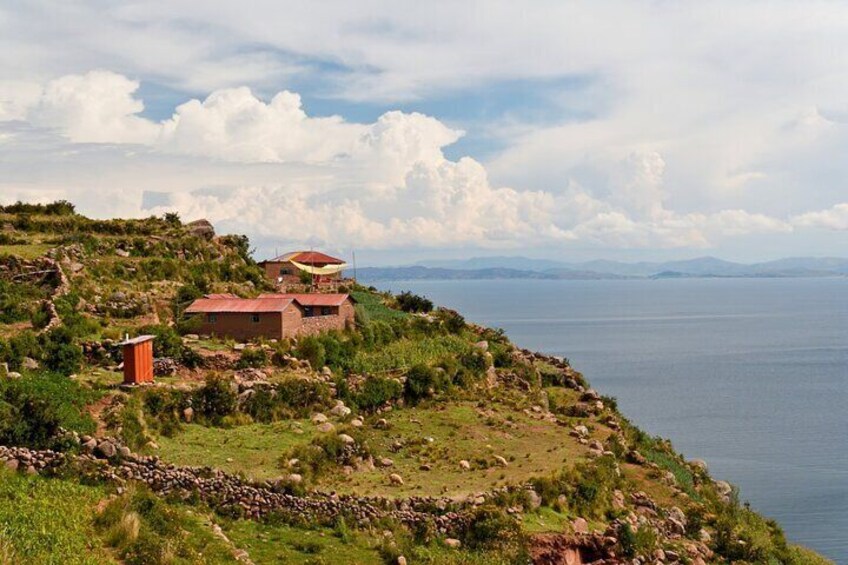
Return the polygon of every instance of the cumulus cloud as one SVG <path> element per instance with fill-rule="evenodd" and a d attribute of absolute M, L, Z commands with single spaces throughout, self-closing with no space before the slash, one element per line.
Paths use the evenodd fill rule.
<path fill-rule="evenodd" d="M 781 233 L 815 225 L 845 230 L 847 204 L 786 220 L 737 208 L 703 212 L 680 212 L 669 207 L 665 156 L 655 148 L 629 147 L 627 152 L 611 151 L 593 159 L 593 174 L 564 177 L 558 186 L 534 190 L 493 184 L 484 165 L 472 158 L 448 159 L 442 151 L 464 133 L 424 114 L 388 111 L 371 123 L 349 122 L 340 117 L 308 116 L 297 93 L 281 90 L 267 102 L 245 87 L 218 89 L 202 100 L 193 99 L 177 105 L 171 117 L 157 122 L 142 116 L 143 102 L 137 96 L 138 82 L 111 71 L 94 71 L 50 80 L 34 96 L 30 89 L 16 104 L 16 118 L 27 126 L 3 129 L 16 143 L 0 142 L 0 156 L 20 163 L 17 174 L 5 180 L 4 196 L 15 197 L 10 188 L 36 164 L 58 171 L 69 195 L 109 192 L 123 213 L 140 214 L 177 210 L 186 218 L 206 217 L 228 230 L 242 231 L 272 241 L 366 248 L 391 248 L 473 246 L 494 248 L 565 245 L 576 242 L 628 248 L 707 247 L 726 237 L 748 234 Z M 157 192 L 160 204 L 141 210 L 142 195 Z M 43 144 L 46 135 L 53 150 L 34 155 L 27 147 Z M 96 188 L 86 164 L 88 158 L 99 165 Z M 40 179 L 56 198 L 56 181 Z"/>
<path fill-rule="evenodd" d="M 793 224 L 800 227 L 820 228 L 834 230 L 848 231 L 848 203 L 842 203 L 833 206 L 832 208 L 825 210 L 805 213 L 793 218 Z"/>

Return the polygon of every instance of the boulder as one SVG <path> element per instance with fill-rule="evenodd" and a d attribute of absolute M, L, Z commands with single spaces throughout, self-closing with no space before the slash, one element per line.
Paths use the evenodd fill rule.
<path fill-rule="evenodd" d="M 192 407 L 188 407 L 183 410 L 183 416 L 184 420 L 188 423 L 191 423 L 193 419 L 194 411 Z"/>
<path fill-rule="evenodd" d="M 11 469 L 9 470 L 16 471 L 19 467 L 19 460 L 13 458 L 8 460 L 5 463 L 6 468 Z"/>
<path fill-rule="evenodd" d="M 318 431 L 322 433 L 328 433 L 334 431 L 335 427 L 331 422 L 325 422 L 320 424 L 316 427 L 317 431 Z"/>
<path fill-rule="evenodd" d="M 484 340 L 475 343 L 474 346 L 477 349 L 485 352 L 488 351 L 489 345 L 488 341 Z"/>
<path fill-rule="evenodd" d="M 407 559 L 402 555 L 401 555 L 397 557 L 396 561 L 396 565 L 407 565 Z"/>
<path fill-rule="evenodd" d="M 461 547 L 462 544 L 460 540 L 455 538 L 445 538 L 444 540 L 444 544 L 448 547 L 453 549 L 457 549 Z"/>
<path fill-rule="evenodd" d="M 313 413 L 311 420 L 313 424 L 321 424 L 327 422 L 328 420 L 327 416 L 322 413 L 315 413 L 314 415 Z"/>
<path fill-rule="evenodd" d="M 117 450 L 118 454 L 121 458 L 127 458 L 131 456 L 132 455 L 132 451 L 126 446 L 120 445 Z"/>
<path fill-rule="evenodd" d="M 95 452 L 101 456 L 107 458 L 114 457 L 117 453 L 117 449 L 115 445 L 111 442 L 107 440 L 104 440 L 97 445 Z"/>
<path fill-rule="evenodd" d="M 130 256 L 129 252 L 121 248 L 117 248 L 115 251 L 115 254 L 120 257 L 126 258 Z"/>
<path fill-rule="evenodd" d="M 301 474 L 295 473 L 290 473 L 287 478 L 288 482 L 292 483 L 293 484 L 301 484 L 303 479 Z"/>
<path fill-rule="evenodd" d="M 364 425 L 362 420 L 358 418 L 353 418 L 355 419 L 351 420 L 350 425 L 355 428 L 360 428 Z"/>
<path fill-rule="evenodd" d="M 351 436 L 343 433 L 338 435 L 339 439 L 345 444 L 348 445 L 352 445 L 356 443 L 355 439 Z"/>
<path fill-rule="evenodd" d="M 589 532 L 588 522 L 584 518 L 578 517 L 573 520 L 571 524 L 574 533 L 581 534 L 588 534 Z"/>
<path fill-rule="evenodd" d="M 389 425 L 386 419 L 382 418 L 381 418 L 375 422 L 374 427 L 378 429 L 384 429 L 384 430 L 389 428 Z"/>
<path fill-rule="evenodd" d="M 210 241 L 215 235 L 215 231 L 213 226 L 207 219 L 201 219 L 188 223 L 186 226 L 189 232 L 193 235 Z"/>
<path fill-rule="evenodd" d="M 394 463 L 392 459 L 385 457 L 379 459 L 379 464 L 383 467 L 389 467 L 393 466 Z"/>
<path fill-rule="evenodd" d="M 343 418 L 351 414 L 351 409 L 347 407 L 341 402 L 331 409 L 330 413 L 336 417 Z"/>

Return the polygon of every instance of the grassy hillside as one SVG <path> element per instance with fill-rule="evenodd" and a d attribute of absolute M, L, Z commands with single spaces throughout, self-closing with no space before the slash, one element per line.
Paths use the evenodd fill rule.
<path fill-rule="evenodd" d="M 667 441 L 645 435 L 617 411 L 615 401 L 591 390 L 581 375 L 565 361 L 517 349 L 500 331 L 470 325 L 456 312 L 437 308 L 415 295 L 394 296 L 356 285 L 349 289 L 357 301 L 357 329 L 301 339 L 241 344 L 194 334 L 192 321 L 182 316 L 185 305 L 205 292 L 232 292 L 248 297 L 270 289 L 242 236 L 216 236 L 207 223 L 183 224 L 178 217 L 95 221 L 78 215 L 68 203 L 0 207 L 0 363 L 0 444 L 66 452 L 68 461 L 56 472 L 35 474 L 28 461 L 14 461 L 0 479 L 0 563 L 98 562 L 159 563 L 564 563 L 568 550 L 603 563 L 640 557 L 642 562 L 807 564 L 820 558 L 787 543 L 778 525 L 748 510 L 728 484 L 712 480 L 703 464 L 684 460 Z M 368 497 L 378 508 L 396 504 L 433 518 L 415 521 L 380 516 L 364 521 L 345 515 L 304 520 L 293 513 L 275 512 L 256 519 L 237 506 L 218 506 L 189 488 L 165 489 L 84 473 L 73 462 L 101 438 L 112 438 L 135 453 L 103 454 L 96 464 L 108 468 L 136 455 L 154 455 L 169 464 L 222 470 L 266 491 L 290 495 L 293 502 L 320 492 Z M 155 355 L 173 360 L 175 370 L 151 387 L 123 389 L 115 340 L 142 332 L 156 334 Z M 450 532 L 436 526 L 449 511 L 457 514 Z"/>

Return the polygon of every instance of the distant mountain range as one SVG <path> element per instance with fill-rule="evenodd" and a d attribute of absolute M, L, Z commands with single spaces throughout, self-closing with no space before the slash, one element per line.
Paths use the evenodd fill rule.
<path fill-rule="evenodd" d="M 687 260 L 663 262 L 641 262 L 633 263 L 599 260 L 573 263 L 522 257 L 476 257 L 462 260 L 423 261 L 414 265 L 390 267 L 370 267 L 358 269 L 357 276 L 362 281 L 422 280 L 540 279 L 557 280 L 579 280 L 669 278 L 784 278 L 797 277 L 848 276 L 848 258 L 821 258 L 807 257 L 789 258 L 766 262 L 746 264 L 727 261 L 712 257 L 704 257 Z"/>

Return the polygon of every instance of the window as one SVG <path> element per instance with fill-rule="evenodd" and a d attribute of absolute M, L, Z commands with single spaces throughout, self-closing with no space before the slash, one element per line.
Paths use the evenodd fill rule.
<path fill-rule="evenodd" d="M 217 322 L 217 314 L 210 313 L 208 314 L 207 315 L 207 322 L 211 324 L 213 324 Z"/>
<path fill-rule="evenodd" d="M 258 314 L 255 314 L 251 315 L 251 322 L 254 323 L 259 323 L 260 319 L 260 317 Z"/>
<path fill-rule="evenodd" d="M 333 310 L 329 307 L 325 307 L 327 306 L 321 308 L 321 314 L 322 316 L 326 316 L 331 315 L 332 311 Z"/>
<path fill-rule="evenodd" d="M 314 315 L 312 306 L 304 306 L 304 316 L 306 317 L 310 317 Z"/>

